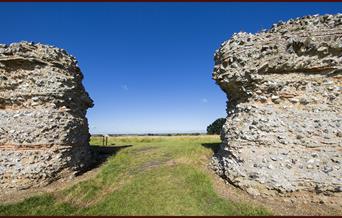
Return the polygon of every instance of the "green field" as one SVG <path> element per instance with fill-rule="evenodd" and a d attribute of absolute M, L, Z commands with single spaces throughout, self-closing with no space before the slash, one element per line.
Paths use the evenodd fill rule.
<path fill-rule="evenodd" d="M 123 137 L 109 137 L 108 145 L 115 147 L 118 151 L 107 159 L 100 167 L 95 175 L 70 187 L 47 194 L 35 196 L 14 204 L 0 204 L 0 215 L 267 215 L 271 213 L 262 208 L 257 208 L 242 202 L 235 202 L 221 197 L 213 190 L 213 177 L 206 168 L 210 157 L 220 141 L 218 136 L 172 136 L 168 137 L 148 136 L 127 136 Z M 102 145 L 102 138 L 92 137 L 91 145 Z"/>

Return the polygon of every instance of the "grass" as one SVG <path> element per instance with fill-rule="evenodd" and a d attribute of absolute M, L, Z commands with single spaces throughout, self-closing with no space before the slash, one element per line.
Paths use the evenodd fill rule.
<path fill-rule="evenodd" d="M 169 137 L 147 136 L 136 137 L 130 136 L 114 137 L 109 138 L 108 144 L 117 147 L 128 145 L 133 146 L 123 148 L 105 162 L 96 175 L 69 188 L 52 193 L 32 197 L 18 203 L 0 205 L 0 215 L 269 215 L 270 213 L 263 208 L 259 208 L 240 202 L 234 202 L 220 197 L 215 193 L 212 183 L 212 178 L 206 169 L 206 165 L 215 147 L 220 142 L 218 136 L 173 136 Z M 91 138 L 91 144 L 100 146 L 103 138 Z"/>

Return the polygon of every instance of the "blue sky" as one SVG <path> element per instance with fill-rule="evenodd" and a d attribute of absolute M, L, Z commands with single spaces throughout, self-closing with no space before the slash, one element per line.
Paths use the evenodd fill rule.
<path fill-rule="evenodd" d="M 137 133 L 160 132 L 203 132 L 208 124 L 220 117 L 225 117 L 226 96 L 211 78 L 214 63 L 213 58 L 214 51 L 235 32 L 244 31 L 254 33 L 269 26 L 278 21 L 311 14 L 342 13 L 342 3 L 0 3 L 0 18 L 1 22 L 0 43 L 9 43 L 24 40 L 44 43 L 63 48 L 76 57 L 85 77 L 84 84 L 95 104 L 87 113 L 91 133 Z"/>

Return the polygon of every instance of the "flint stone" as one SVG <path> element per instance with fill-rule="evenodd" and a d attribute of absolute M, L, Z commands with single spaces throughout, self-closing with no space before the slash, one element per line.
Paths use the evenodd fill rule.
<path fill-rule="evenodd" d="M 341 87 L 342 57 L 341 34 L 342 14 L 324 16 L 307 16 L 290 20 L 279 25 L 274 25 L 271 29 L 253 35 L 245 32 L 236 33 L 217 50 L 214 56 L 215 62 L 213 78 L 220 87 L 229 97 L 226 111 L 230 111 L 221 133 L 222 144 L 213 158 L 213 167 L 219 175 L 248 192 L 252 189 L 274 191 L 274 193 L 290 193 L 298 191 L 308 192 L 310 196 L 316 193 L 316 186 L 325 187 L 320 189 L 326 195 L 333 193 L 341 198 L 338 204 L 342 204 L 342 195 L 337 195 L 336 190 L 340 190 L 341 185 L 342 171 L 340 165 L 341 159 L 334 158 L 336 154 L 341 157 L 342 135 L 341 131 L 342 121 L 342 93 L 336 87 Z M 282 161 L 276 154 L 281 154 L 285 151 L 291 151 L 286 153 L 286 162 Z M 249 176 L 257 169 L 263 180 L 259 181 L 257 177 Z M 234 122 L 234 117 L 238 117 L 242 122 Z M 253 108 L 253 110 L 243 110 L 239 108 Z M 330 165 L 325 167 L 319 166 L 327 163 Z M 236 61 L 245 63 L 236 65 Z M 314 157 L 314 161 L 309 160 Z"/>
<path fill-rule="evenodd" d="M 0 144 L 0 158 L 2 175 L 7 175 L 0 178 L 0 191 L 11 189 L 26 189 L 32 187 L 42 186 L 60 178 L 67 177 L 69 174 L 82 171 L 90 163 L 91 155 L 89 144 L 89 133 L 86 112 L 88 108 L 93 106 L 93 102 L 82 85 L 83 76 L 74 58 L 61 49 L 51 46 L 26 42 L 21 42 L 8 45 L 1 45 L 0 56 L 0 78 L 7 78 L 0 83 L 0 121 L 1 125 Z"/>

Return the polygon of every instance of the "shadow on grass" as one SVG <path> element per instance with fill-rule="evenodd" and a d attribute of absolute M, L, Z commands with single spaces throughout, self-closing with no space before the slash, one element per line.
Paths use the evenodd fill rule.
<path fill-rule="evenodd" d="M 112 146 L 106 146 L 90 145 L 91 155 L 92 155 L 91 162 L 86 168 L 78 173 L 77 176 L 81 175 L 98 167 L 102 164 L 110 157 L 116 155 L 117 152 L 122 149 L 133 146 L 133 145 Z"/>
<path fill-rule="evenodd" d="M 202 143 L 202 147 L 203 146 L 207 148 L 209 148 L 215 153 L 217 153 L 221 144 L 222 143 Z"/>
<path fill-rule="evenodd" d="M 96 166 L 100 165 L 101 164 L 106 161 L 109 157 L 113 156 L 120 150 L 129 147 L 134 146 L 132 145 L 113 146 L 100 146 L 90 145 L 90 147 L 94 156 L 96 160 Z"/>

